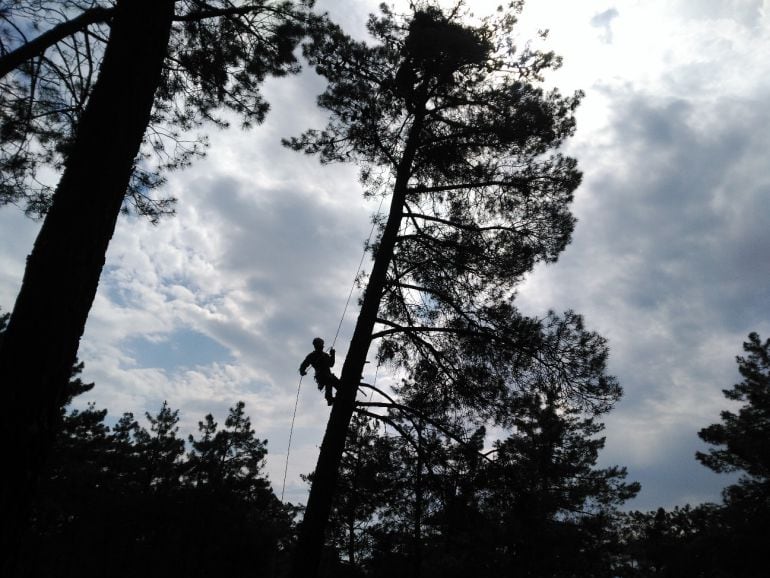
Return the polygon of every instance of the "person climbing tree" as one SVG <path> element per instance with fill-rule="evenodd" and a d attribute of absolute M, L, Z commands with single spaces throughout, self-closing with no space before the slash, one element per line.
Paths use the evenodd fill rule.
<path fill-rule="evenodd" d="M 313 367 L 315 371 L 314 377 L 318 386 L 319 391 L 325 388 L 325 398 L 329 406 L 333 405 L 334 398 L 332 389 L 339 389 L 339 379 L 332 373 L 330 368 L 334 366 L 335 360 L 335 349 L 331 347 L 328 354 L 323 351 L 324 345 L 324 340 L 317 336 L 312 342 L 315 350 L 308 354 L 300 366 L 299 371 L 302 376 L 306 375 L 306 371 L 309 366 Z"/>

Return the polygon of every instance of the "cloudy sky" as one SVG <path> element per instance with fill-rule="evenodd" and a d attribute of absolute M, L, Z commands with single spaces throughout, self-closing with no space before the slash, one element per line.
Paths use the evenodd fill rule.
<path fill-rule="evenodd" d="M 643 509 L 715 500 L 730 478 L 712 473 L 694 461 L 698 429 L 718 420 L 718 412 L 728 406 L 720 391 L 739 380 L 734 359 L 750 330 L 770 337 L 770 170 L 767 163 L 770 139 L 770 0 L 531 0 L 522 17 L 520 39 L 533 38 L 537 29 L 550 29 L 547 45 L 564 57 L 564 67 L 547 80 L 567 93 L 580 88 L 587 94 L 578 114 L 578 132 L 566 150 L 578 159 L 585 176 L 573 206 L 579 220 L 573 241 L 557 264 L 537 268 L 520 289 L 519 306 L 532 316 L 571 308 L 585 315 L 588 326 L 608 338 L 611 348 L 610 370 L 625 388 L 625 397 L 607 418 L 607 444 L 600 463 L 624 465 L 644 489 L 629 507 Z M 378 202 L 363 201 L 354 166 L 319 166 L 316 160 L 281 148 L 279 139 L 325 123 L 323 113 L 313 105 L 323 81 L 309 71 L 295 78 L 268 81 L 264 90 L 273 108 L 265 124 L 251 131 L 212 131 L 209 157 L 169 179 L 168 193 L 179 198 L 178 215 L 155 227 L 135 218 L 122 218 L 108 254 L 107 265 L 79 352 L 86 365 L 85 378 L 98 384 L 87 397 L 115 418 L 125 411 L 156 411 L 164 400 L 181 411 L 183 432 L 195 432 L 197 421 L 210 412 L 222 423 L 228 407 L 243 399 L 259 436 L 269 440 L 268 472 L 280 495 L 290 423 L 298 384 L 297 367 L 317 335 L 333 340 Z M 307 490 L 298 476 L 313 469 L 329 410 L 308 377 L 300 394 L 285 499 L 304 502 Z M 8 206 L 0 211 L 0 307 L 11 308 L 38 225 Z M 318 3 L 353 34 L 362 35 L 365 18 L 378 4 L 368 0 L 337 0 Z M 356 314 L 354 298 L 337 340 L 338 357 L 344 356 Z M 470 0 L 475 12 L 482 13 L 495 4 Z"/>

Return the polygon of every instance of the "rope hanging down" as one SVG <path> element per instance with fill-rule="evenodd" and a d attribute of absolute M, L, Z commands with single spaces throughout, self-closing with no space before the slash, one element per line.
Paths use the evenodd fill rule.
<path fill-rule="evenodd" d="M 369 245 L 376 226 L 385 197 L 383 196 L 381 200 L 368 237 L 351 286 L 332 344 L 331 348 L 334 348 L 338 336 L 348 308 L 352 294 L 366 254 L 366 249 Z M 302 380 L 302 375 L 298 383 L 296 397 L 290 429 L 283 479 L 281 497 L 281 502 L 284 502 L 284 497 L 292 438 L 299 398 Z M 375 383 L 376 381 L 376 373 L 375 375 Z"/>
<path fill-rule="evenodd" d="M 300 376 L 298 384 L 293 414 L 291 424 L 287 452 L 285 467 L 282 486 L 281 498 L 281 502 L 285 501 L 284 500 L 284 496 L 287 474 L 293 431 L 294 424 L 298 405 L 300 390 L 302 380 L 302 376 Z"/>

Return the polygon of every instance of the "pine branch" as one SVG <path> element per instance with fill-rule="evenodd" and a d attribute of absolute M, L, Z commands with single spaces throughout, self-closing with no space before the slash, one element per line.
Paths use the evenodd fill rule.
<path fill-rule="evenodd" d="M 43 55 L 48 49 L 64 39 L 86 29 L 91 24 L 108 22 L 115 8 L 106 8 L 98 7 L 86 11 L 72 19 L 61 23 L 32 40 L 27 42 L 0 58 L 0 78 L 2 78 L 28 60 Z"/>

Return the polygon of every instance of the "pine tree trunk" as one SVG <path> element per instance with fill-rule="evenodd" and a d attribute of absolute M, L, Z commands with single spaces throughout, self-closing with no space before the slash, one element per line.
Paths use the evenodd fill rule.
<path fill-rule="evenodd" d="M 294 561 L 292 578 L 316 578 L 324 541 L 324 535 L 330 512 L 337 481 L 338 472 L 355 403 L 357 388 L 361 378 L 386 281 L 388 268 L 393 254 L 402 217 L 408 182 L 422 124 L 422 118 L 418 115 L 412 126 L 397 173 L 388 219 L 378 247 L 374 263 L 366 288 L 361 308 L 340 377 L 341 386 L 331 412 L 321 447 L 303 521 L 301 525 Z"/>
<path fill-rule="evenodd" d="M 0 380 L 5 397 L 5 413 L 0 432 L 4 462 L 10 466 L 0 478 L 0 515 L 2 519 L 2 576 L 11 576 L 17 561 L 15 557 L 35 484 L 56 432 L 62 396 L 97 289 L 98 282 L 141 141 L 147 127 L 168 44 L 174 8 L 174 0 L 118 0 L 98 80 L 83 115 L 49 211 L 27 262 L 24 278 L 0 352 Z"/>
<path fill-rule="evenodd" d="M 423 513 L 423 480 L 422 475 L 423 465 L 422 430 L 423 424 L 418 419 L 417 426 L 418 441 L 417 448 L 417 459 L 415 475 L 415 502 L 413 535 L 414 545 L 414 553 L 412 569 L 413 578 L 420 578 L 422 563 L 422 536 L 421 529 Z"/>

